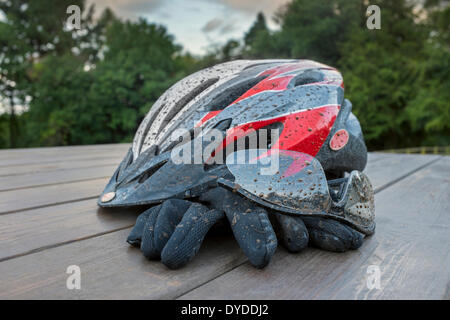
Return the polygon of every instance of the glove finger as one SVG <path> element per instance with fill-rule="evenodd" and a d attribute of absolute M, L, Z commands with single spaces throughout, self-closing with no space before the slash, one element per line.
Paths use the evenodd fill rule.
<path fill-rule="evenodd" d="M 212 189 L 211 189 L 204 193 L 199 197 L 199 201 L 207 203 L 208 206 L 214 209 L 221 210 L 225 210 L 225 207 L 229 207 L 231 206 L 231 202 L 233 197 L 229 194 L 231 192 L 221 187 L 217 187 Z"/>
<path fill-rule="evenodd" d="M 226 211 L 227 217 L 231 225 L 235 237 L 240 247 L 244 252 L 251 264 L 258 268 L 263 268 L 269 263 L 276 250 L 277 244 L 277 238 L 270 222 L 266 211 L 262 208 L 253 206 L 247 201 L 246 201 L 248 209 L 242 211 L 243 208 L 236 208 L 241 210 L 232 212 Z M 239 207 L 243 206 L 241 201 Z"/>
<path fill-rule="evenodd" d="M 308 231 L 304 223 L 301 218 L 275 213 L 275 216 L 278 222 L 280 229 L 280 235 L 283 241 L 283 245 L 285 246 L 288 251 L 295 253 L 299 252 L 305 248 L 308 245 L 309 237 Z"/>
<path fill-rule="evenodd" d="M 337 221 L 329 219 L 313 218 L 306 217 L 308 218 L 303 218 L 303 220 L 308 229 L 310 237 L 310 243 L 325 250 L 337 252 L 343 252 L 352 249 L 357 249 L 362 245 L 364 237 L 362 234 L 343 224 Z"/>
<path fill-rule="evenodd" d="M 277 245 L 277 238 L 265 210 L 256 206 L 251 202 L 232 192 L 219 187 L 219 188 L 212 189 L 201 196 L 199 201 L 205 201 L 211 206 L 216 209 L 225 211 L 235 237 L 239 245 L 252 264 L 258 268 L 262 268 L 268 264 L 276 249 Z"/>
<path fill-rule="evenodd" d="M 149 216 L 150 215 L 156 210 L 158 210 L 158 207 L 152 207 L 139 215 L 134 226 L 126 240 L 128 243 L 136 247 L 140 247 L 141 243 L 141 240 L 144 228 Z"/>
<path fill-rule="evenodd" d="M 192 260 L 199 250 L 205 236 L 211 227 L 219 220 L 224 217 L 224 212 L 217 210 L 210 210 L 205 206 L 197 203 L 193 203 L 186 212 L 162 251 L 161 256 L 161 260 L 163 264 L 172 269 L 178 268 L 184 265 L 191 260 Z"/>
<path fill-rule="evenodd" d="M 189 201 L 175 199 L 171 199 L 164 202 L 155 209 L 148 217 L 142 234 L 141 249 L 144 256 L 150 259 L 159 258 L 162 251 L 167 242 L 174 231 L 177 225 L 181 220 L 185 212 L 191 204 Z"/>

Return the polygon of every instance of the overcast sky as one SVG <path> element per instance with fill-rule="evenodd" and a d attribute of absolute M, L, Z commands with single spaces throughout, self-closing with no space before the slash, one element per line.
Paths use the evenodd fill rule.
<path fill-rule="evenodd" d="M 119 18 L 136 20 L 140 16 L 151 22 L 165 25 L 170 33 L 175 36 L 176 43 L 181 44 L 185 50 L 195 54 L 204 54 L 212 44 L 222 44 L 231 38 L 240 39 L 255 21 L 257 13 L 262 11 L 266 16 L 269 27 L 273 29 L 278 28 L 271 18 L 280 6 L 286 4 L 290 0 L 87 0 L 88 5 L 95 4 L 97 16 L 107 7 L 111 8 Z M 5 111 L 0 100 L 0 114 Z M 19 105 L 17 109 L 23 109 Z"/>
<path fill-rule="evenodd" d="M 141 16 L 151 22 L 165 25 L 170 33 L 174 35 L 177 43 L 181 44 L 184 49 L 196 54 L 203 54 L 211 44 L 222 43 L 231 38 L 240 39 L 253 23 L 259 11 L 264 11 L 270 28 L 277 28 L 271 19 L 276 9 L 290 0 L 88 0 L 88 4 L 95 3 L 97 15 L 106 7 L 110 7 L 118 17 L 129 19 L 136 19 Z"/>

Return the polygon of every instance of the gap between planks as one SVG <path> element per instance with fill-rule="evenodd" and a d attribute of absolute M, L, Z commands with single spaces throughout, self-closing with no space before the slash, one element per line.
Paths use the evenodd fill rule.
<path fill-rule="evenodd" d="M 181 293 L 177 293 L 175 298 L 180 297 L 188 293 L 196 288 L 200 287 L 217 278 L 229 272 L 242 265 L 247 260 L 239 261 L 235 260 L 236 264 L 229 264 L 227 268 L 223 268 L 218 272 L 213 275 L 211 272 L 212 278 L 205 281 L 200 281 L 194 284 L 191 288 L 187 288 Z M 35 249 L 32 253 L 43 251 L 47 249 L 63 246 L 70 243 L 79 242 L 80 240 L 84 240 L 104 236 L 111 233 L 117 232 L 120 230 L 108 230 L 110 231 L 100 233 L 82 238 L 59 243 L 49 246 Z M 428 161 L 423 165 L 419 166 L 405 174 L 399 178 L 395 179 L 395 183 L 398 182 L 402 180 L 406 177 L 414 173 L 439 160 L 434 158 L 430 161 Z M 385 184 L 383 189 L 392 186 L 394 183 Z M 130 227 L 128 226 L 123 226 L 122 231 Z M 23 256 L 31 253 L 27 253 L 17 256 Z M 171 297 L 174 298 L 173 294 Z"/>
<path fill-rule="evenodd" d="M 420 166 L 397 178 L 389 182 L 374 189 L 374 195 L 400 182 L 406 178 L 422 170 L 431 165 L 444 158 L 443 156 L 438 156 L 437 158 L 430 161 Z M 238 268 L 249 262 L 246 260 L 231 269 L 213 278 L 198 286 L 180 294 L 174 297 L 174 299 L 179 299 L 185 296 L 189 297 L 189 293 L 193 292 L 203 286 Z M 447 291 L 445 295 L 448 297 L 449 293 L 449 289 L 450 283 L 447 283 Z M 365 260 L 369 259 L 370 255 L 368 253 Z M 378 160 L 380 159 L 375 159 Z"/>
<path fill-rule="evenodd" d="M 182 299 L 238 299 L 244 297 L 244 299 L 373 299 L 448 299 L 450 279 L 450 275 L 445 267 L 450 261 L 448 234 L 450 227 L 448 223 L 449 195 L 448 190 L 450 157 L 446 157 L 423 170 L 415 173 L 386 191 L 379 194 L 378 199 L 381 200 L 378 225 L 382 228 L 368 239 L 359 250 L 342 253 L 325 253 L 320 250 L 307 248 L 300 256 L 289 254 L 285 249 L 276 254 L 276 260 L 263 270 L 255 270 L 248 262 L 199 288 L 189 291 L 177 298 Z M 367 287 L 366 283 L 367 275 L 366 268 L 371 265 L 379 266 L 381 270 L 381 290 L 374 290 Z"/>
<path fill-rule="evenodd" d="M 83 237 L 77 239 L 69 240 L 34 249 L 28 251 L 3 258 L 0 258 L 0 262 L 12 259 L 30 254 L 57 247 L 69 244 L 75 242 L 102 236 L 106 234 L 117 232 L 127 228 L 131 228 L 133 225 L 128 225 L 115 229 L 110 230 Z M 374 192 L 375 194 L 397 183 L 411 175 L 427 167 L 440 160 L 443 156 L 439 156 L 435 158 L 412 170 L 389 182 L 379 186 L 375 188 Z M 47 204 L 31 207 L 23 208 L 16 210 L 1 212 L 0 216 L 25 211 L 50 207 L 83 201 L 96 199 L 99 195 L 94 195 L 96 196 L 92 196 Z M 91 180 L 98 179 L 96 178 Z M 74 183 L 77 181 L 73 181 Z"/>

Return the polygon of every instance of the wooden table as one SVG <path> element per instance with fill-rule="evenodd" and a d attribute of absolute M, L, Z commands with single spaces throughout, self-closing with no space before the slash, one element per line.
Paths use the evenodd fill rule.
<path fill-rule="evenodd" d="M 96 199 L 128 148 L 127 144 L 6 150 L 0 150 L 0 298 L 7 299 L 217 299 L 450 299 L 450 157 L 430 155 L 403 155 L 371 153 L 366 171 L 376 188 L 376 215 L 377 227 L 375 235 L 367 239 L 359 250 L 342 253 L 332 253 L 310 248 L 298 254 L 290 254 L 280 246 L 269 266 L 259 271 L 249 264 L 232 237 L 222 236 L 208 237 L 196 258 L 184 268 L 172 272 L 159 262 L 146 260 L 138 249 L 130 247 L 125 240 L 139 212 L 135 210 L 105 210 L 97 207 Z M 81 268 L 81 290 L 67 290 L 67 268 L 72 264 Z M 367 287 L 369 265 L 380 270 L 380 288 Z"/>

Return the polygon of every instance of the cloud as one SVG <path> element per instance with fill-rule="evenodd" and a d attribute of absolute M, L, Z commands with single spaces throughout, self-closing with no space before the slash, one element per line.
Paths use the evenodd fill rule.
<path fill-rule="evenodd" d="M 210 20 L 201 28 L 201 32 L 202 31 L 206 33 L 209 33 L 217 30 L 224 24 L 224 20 L 223 20 L 219 18 L 215 18 Z"/>
<path fill-rule="evenodd" d="M 236 25 L 236 21 L 234 20 L 229 20 L 227 21 L 220 18 L 216 18 L 209 20 L 201 29 L 201 31 L 205 33 L 209 33 L 216 32 L 221 35 L 225 35 L 234 31 L 237 30 Z"/>
<path fill-rule="evenodd" d="M 167 26 L 169 32 L 175 35 L 177 41 L 187 49 L 197 53 L 205 52 L 205 48 L 212 42 L 225 42 L 230 38 L 239 38 L 246 32 L 255 21 L 257 13 L 261 11 L 266 15 L 268 27 L 275 30 L 280 27 L 271 19 L 277 9 L 292 0 L 87 0 L 87 5 L 95 4 L 97 18 L 107 6 L 120 18 L 125 19 L 135 20 L 139 17 L 143 17 L 149 21 Z"/>
<path fill-rule="evenodd" d="M 236 23 L 233 21 L 231 21 L 224 25 L 223 25 L 221 29 L 220 30 L 220 34 L 223 35 L 230 33 L 236 30 L 237 30 Z"/>
<path fill-rule="evenodd" d="M 89 7 L 92 4 L 94 4 L 96 9 L 96 15 L 100 15 L 103 10 L 108 7 L 115 13 L 121 17 L 128 19 L 135 19 L 141 16 L 146 13 L 156 11 L 163 4 L 163 0 L 117 0 L 113 1 L 109 0 L 88 0 L 87 3 Z"/>
<path fill-rule="evenodd" d="M 248 14 L 255 14 L 261 11 L 268 17 L 272 17 L 275 12 L 282 6 L 286 4 L 292 0 L 214 0 L 234 9 Z"/>
<path fill-rule="evenodd" d="M 134 12 L 138 13 L 151 12 L 158 8 L 162 5 L 163 1 L 164 0 L 122 0 L 123 4 L 121 6 L 122 9 L 127 11 Z"/>

